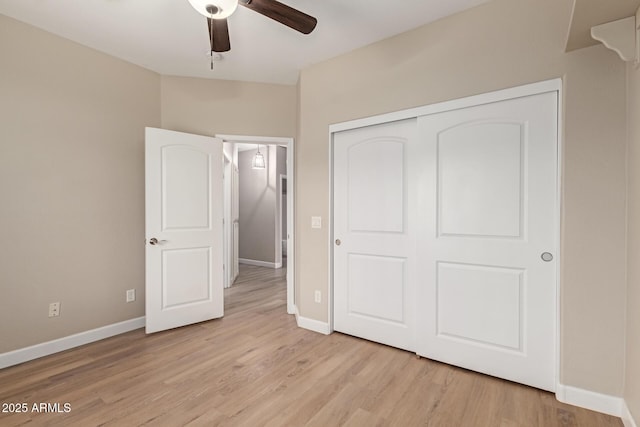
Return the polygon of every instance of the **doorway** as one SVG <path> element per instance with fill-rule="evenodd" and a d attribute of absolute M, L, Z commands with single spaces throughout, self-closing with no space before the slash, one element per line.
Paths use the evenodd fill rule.
<path fill-rule="evenodd" d="M 231 135 L 215 135 L 224 141 L 225 151 L 229 153 L 233 164 L 232 168 L 238 173 L 235 185 L 231 185 L 232 189 L 231 194 L 232 217 L 236 215 L 228 228 L 231 235 L 226 246 L 226 251 L 235 251 L 236 257 L 229 257 L 232 264 L 229 268 L 235 271 L 239 271 L 238 265 L 241 261 L 250 264 L 267 266 L 271 268 L 283 268 L 283 246 L 286 250 L 287 313 L 295 314 L 294 276 L 295 260 L 294 240 L 295 241 L 293 221 L 284 219 L 294 218 L 294 161 L 294 139 L 289 138 Z M 239 213 L 242 209 L 240 205 L 241 179 L 238 168 L 241 158 L 241 153 L 245 148 L 254 151 L 260 150 L 260 154 L 265 157 L 265 170 L 252 171 L 258 175 L 262 174 L 263 183 L 262 189 L 257 191 L 257 198 L 264 197 L 266 192 L 273 193 L 273 205 L 276 212 L 273 218 L 272 249 L 275 256 L 272 261 L 254 263 L 251 258 L 243 258 L 239 250 L 242 245 L 240 238 L 243 232 Z M 282 192 L 282 186 L 286 183 L 286 196 L 283 201 Z M 259 226 L 253 232 L 263 232 Z M 245 238 L 249 230 L 245 230 Z M 229 286 L 234 282 L 230 281 Z"/>

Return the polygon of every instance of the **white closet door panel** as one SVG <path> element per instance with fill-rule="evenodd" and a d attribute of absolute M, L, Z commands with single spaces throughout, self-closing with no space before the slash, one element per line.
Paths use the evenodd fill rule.
<path fill-rule="evenodd" d="M 348 208 L 347 212 L 349 231 L 356 232 L 385 233 L 383 232 L 402 233 L 405 213 L 404 192 L 404 176 L 405 170 L 404 141 L 400 139 L 378 137 L 350 146 L 347 152 L 348 165 L 347 163 Z"/>
<path fill-rule="evenodd" d="M 518 123 L 497 123 L 475 123 L 451 128 L 442 132 L 439 136 L 438 141 L 439 223 L 439 235 L 511 237 L 515 238 L 521 237 L 523 196 L 522 192 L 523 154 L 522 126 Z"/>
<path fill-rule="evenodd" d="M 415 312 L 415 233 L 417 190 L 417 154 L 415 134 L 416 119 L 357 129 L 334 134 L 334 275 L 334 330 L 409 350 L 415 350 L 414 320 Z"/>
<path fill-rule="evenodd" d="M 347 293 L 348 313 L 351 315 L 404 324 L 405 306 L 404 294 L 406 286 L 406 259 L 371 255 L 357 254 L 352 253 L 348 257 L 347 263 L 348 273 L 348 289 Z M 370 297 L 375 294 L 375 298 Z"/>
<path fill-rule="evenodd" d="M 437 334 L 475 344 L 512 349 L 517 351 L 521 351 L 522 326 L 523 270 L 514 269 L 494 268 L 464 264 L 440 263 L 437 266 L 437 276 L 436 291 L 437 295 L 436 310 Z"/>
<path fill-rule="evenodd" d="M 557 257 L 555 216 L 557 183 L 557 93 L 551 92 L 421 117 L 418 123 L 420 139 L 426 150 L 424 191 L 425 225 L 419 240 L 420 275 L 423 279 L 418 290 L 418 353 L 427 357 L 548 390 L 555 390 L 556 320 L 556 259 L 546 263 L 540 256 L 546 251 Z"/>

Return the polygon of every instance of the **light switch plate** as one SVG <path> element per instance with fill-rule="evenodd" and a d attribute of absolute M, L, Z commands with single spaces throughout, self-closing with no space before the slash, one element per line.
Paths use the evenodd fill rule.
<path fill-rule="evenodd" d="M 322 227 L 322 218 L 319 216 L 312 216 L 311 219 L 311 227 L 315 229 L 321 229 Z"/>

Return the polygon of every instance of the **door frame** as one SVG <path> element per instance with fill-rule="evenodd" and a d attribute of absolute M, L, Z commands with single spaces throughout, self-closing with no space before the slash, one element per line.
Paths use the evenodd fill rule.
<path fill-rule="evenodd" d="M 556 210 L 553 214 L 554 220 L 555 249 L 557 262 L 555 286 L 555 317 L 554 321 L 555 337 L 555 367 L 556 397 L 563 402 L 559 393 L 562 389 L 560 381 L 561 355 L 561 311 L 560 300 L 562 285 L 561 279 L 562 263 L 562 248 L 561 244 L 562 224 L 562 186 L 563 178 L 564 126 L 563 122 L 564 112 L 563 83 L 562 77 L 543 81 L 442 102 L 354 120 L 329 125 L 329 175 L 330 179 L 329 222 L 328 226 L 329 232 L 328 249 L 329 259 L 328 266 L 327 309 L 328 327 L 329 333 L 334 332 L 334 294 L 333 287 L 334 267 L 333 263 L 334 251 L 334 173 L 334 134 L 339 132 L 444 112 L 503 101 L 516 98 L 551 92 L 557 92 L 558 105 L 557 144 L 556 201 Z"/>
<path fill-rule="evenodd" d="M 224 134 L 216 134 L 215 137 L 223 140 L 223 142 L 236 143 L 252 143 L 262 145 L 285 145 L 287 148 L 287 165 L 286 169 L 287 183 L 287 233 L 289 237 L 287 244 L 287 271 L 286 275 L 287 289 L 287 314 L 295 314 L 295 223 L 294 219 L 295 217 L 295 195 L 294 138 L 288 137 L 277 137 L 255 136 Z"/>
<path fill-rule="evenodd" d="M 278 229 L 280 237 L 280 243 L 276 242 L 276 254 L 280 253 L 280 258 L 281 264 L 283 263 L 282 256 L 283 252 L 282 239 L 283 230 L 282 229 L 282 222 L 283 218 L 287 218 L 287 234 L 288 232 L 288 224 L 289 218 L 286 216 L 288 208 L 288 202 L 285 210 L 282 209 L 282 200 L 283 194 L 282 190 L 283 186 L 283 181 L 288 183 L 286 174 L 280 174 L 278 178 L 279 186 L 280 190 L 277 195 L 277 202 L 280 209 L 278 209 Z M 287 246 L 288 244 L 288 236 L 287 238 Z M 288 245 L 287 248 L 288 251 Z"/>
<path fill-rule="evenodd" d="M 233 159 L 228 156 L 223 147 L 223 174 L 224 178 L 223 187 L 223 198 L 224 202 L 223 217 L 224 258 L 224 288 L 226 289 L 230 287 L 233 281 L 233 271 L 232 267 L 233 253 L 232 232 L 233 224 L 231 212 L 232 212 L 233 192 L 233 179 L 232 177 Z"/>

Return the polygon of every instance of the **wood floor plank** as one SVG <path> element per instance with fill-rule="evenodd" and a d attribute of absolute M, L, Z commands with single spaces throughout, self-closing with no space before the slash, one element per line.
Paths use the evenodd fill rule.
<path fill-rule="evenodd" d="M 337 333 L 326 336 L 298 328 L 294 317 L 286 314 L 286 271 L 243 265 L 238 280 L 225 294 L 225 318 L 146 336 L 141 329 L 16 366 L 0 370 L 0 403 L 70 403 L 70 413 L 0 413 L 0 426 L 251 426 L 333 426 L 536 427 L 621 427 L 620 419 L 559 403 L 552 394 L 426 359 L 419 359 L 407 352 Z"/>

